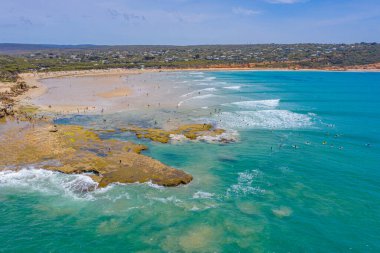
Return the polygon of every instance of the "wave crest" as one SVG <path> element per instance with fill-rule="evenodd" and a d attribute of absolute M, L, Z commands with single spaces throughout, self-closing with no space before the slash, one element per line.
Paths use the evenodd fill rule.
<path fill-rule="evenodd" d="M 287 129 L 307 127 L 311 126 L 313 123 L 311 117 L 307 115 L 296 113 L 285 110 L 262 110 L 258 111 L 249 111 L 227 112 L 223 112 L 218 115 L 219 120 L 221 127 L 229 129 L 255 128 L 274 129 Z"/>
<path fill-rule="evenodd" d="M 241 108 L 248 109 L 273 108 L 278 107 L 280 102 L 280 99 L 271 99 L 269 100 L 256 100 L 248 101 L 234 102 L 230 104 L 236 106 L 237 106 Z"/>
<path fill-rule="evenodd" d="M 241 86 L 227 86 L 222 88 L 225 88 L 223 89 L 234 90 L 240 90 L 241 88 Z"/>
<path fill-rule="evenodd" d="M 0 187 L 13 188 L 20 190 L 34 191 L 44 193 L 50 195 L 69 195 L 75 197 L 83 197 L 86 193 L 94 191 L 98 187 L 98 183 L 94 181 L 88 176 L 79 174 L 71 175 L 61 173 L 32 167 L 33 168 L 25 168 L 18 171 L 8 170 L 0 171 Z"/>

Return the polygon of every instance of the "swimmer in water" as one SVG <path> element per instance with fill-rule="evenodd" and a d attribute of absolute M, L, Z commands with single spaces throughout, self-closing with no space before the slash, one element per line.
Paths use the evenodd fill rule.
<path fill-rule="evenodd" d="M 323 141 L 322 144 L 325 145 L 327 144 L 327 141 Z"/>

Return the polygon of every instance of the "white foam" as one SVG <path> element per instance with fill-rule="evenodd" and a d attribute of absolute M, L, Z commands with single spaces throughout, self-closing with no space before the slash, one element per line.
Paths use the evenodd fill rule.
<path fill-rule="evenodd" d="M 188 140 L 187 137 L 181 134 L 170 134 L 169 137 L 171 140 L 171 141 L 176 142 L 182 142 Z"/>
<path fill-rule="evenodd" d="M 296 113 L 285 110 L 260 110 L 258 111 L 247 111 L 227 112 L 223 112 L 217 115 L 218 120 L 219 124 L 222 128 L 229 129 L 256 128 L 273 129 L 287 129 L 308 127 L 313 124 L 311 116 Z"/>
<path fill-rule="evenodd" d="M 236 142 L 238 139 L 239 135 L 237 131 L 233 130 L 229 130 L 219 135 L 213 136 L 206 135 L 202 136 L 199 136 L 195 139 L 198 141 L 204 141 L 210 143 L 217 143 Z"/>
<path fill-rule="evenodd" d="M 219 97 L 219 96 L 212 94 L 204 94 L 206 95 L 201 95 L 190 98 L 187 100 L 198 99 L 205 99 L 215 97 Z"/>
<path fill-rule="evenodd" d="M 201 91 L 205 91 L 212 92 L 218 90 L 215 88 L 204 88 L 206 89 L 202 89 Z"/>
<path fill-rule="evenodd" d="M 57 172 L 35 168 L 31 167 L 32 168 L 25 168 L 18 171 L 8 170 L 0 171 L 0 187 L 13 188 L 19 190 L 31 191 L 44 193 L 50 195 L 65 195 L 77 198 L 91 198 L 91 196 L 87 196 L 86 193 L 93 191 L 98 187 L 98 183 L 92 180 L 89 176 L 77 174 L 75 175 L 69 175 Z"/>
<path fill-rule="evenodd" d="M 204 72 L 189 72 L 189 75 L 204 75 Z"/>
<path fill-rule="evenodd" d="M 238 139 L 239 135 L 237 131 L 233 130 L 229 130 L 219 135 L 213 136 L 206 135 L 198 136 L 195 140 L 191 140 L 186 137 L 185 135 L 179 134 L 170 134 L 169 137 L 173 143 L 174 142 L 195 141 L 202 141 L 210 143 L 219 143 L 224 142 L 222 143 L 231 142 L 236 142 Z"/>
<path fill-rule="evenodd" d="M 274 108 L 279 106 L 280 100 L 278 99 L 273 99 L 269 100 L 254 100 L 248 101 L 234 102 L 230 104 L 232 105 L 240 107 L 238 108 L 249 109 L 259 109 Z"/>
<path fill-rule="evenodd" d="M 191 100 L 197 100 L 206 99 L 208 98 L 219 97 L 219 96 L 212 94 L 204 94 L 206 95 L 201 95 L 193 97 L 183 100 L 178 103 L 178 107 L 182 105 L 184 103 Z"/>
<path fill-rule="evenodd" d="M 175 196 L 172 196 L 164 198 L 162 197 L 150 197 L 151 200 L 159 201 L 159 202 L 167 204 L 168 203 L 180 203 L 183 201 L 179 199 L 178 200 Z"/>
<path fill-rule="evenodd" d="M 241 86 L 226 86 L 228 87 L 223 87 L 224 89 L 235 90 L 240 90 L 241 88 Z"/>
<path fill-rule="evenodd" d="M 217 86 L 222 88 L 228 83 L 221 81 L 213 81 L 213 79 L 208 80 L 202 79 L 204 80 L 199 80 L 195 82 L 193 82 L 194 85 L 201 86 Z"/>
<path fill-rule="evenodd" d="M 215 195 L 212 193 L 200 191 L 197 191 L 197 192 L 193 194 L 193 199 L 209 199 L 213 197 Z"/>
<path fill-rule="evenodd" d="M 190 210 L 191 211 L 197 211 L 202 210 L 200 208 L 194 205 Z"/>
<path fill-rule="evenodd" d="M 257 182 L 262 176 L 262 172 L 258 170 L 254 170 L 248 171 L 247 169 L 247 171 L 239 173 L 238 172 L 239 178 L 238 176 L 237 184 L 231 185 L 227 190 L 227 197 L 243 195 L 252 195 L 261 194 L 265 193 L 265 190 L 261 189 Z"/>
<path fill-rule="evenodd" d="M 144 184 L 152 188 L 159 189 L 164 189 L 164 186 L 162 186 L 152 183 L 152 181 L 147 181 L 149 182 L 145 182 Z M 138 182 L 137 184 L 139 184 Z"/>

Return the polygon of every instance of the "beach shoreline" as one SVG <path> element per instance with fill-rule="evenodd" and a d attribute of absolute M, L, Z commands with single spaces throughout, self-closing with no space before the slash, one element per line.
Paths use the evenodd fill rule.
<path fill-rule="evenodd" d="M 334 68 L 306 69 L 284 68 L 258 68 L 235 66 L 216 66 L 201 68 L 164 68 L 160 69 L 156 68 L 138 69 L 111 68 L 107 69 L 78 70 L 70 71 L 29 72 L 19 74 L 19 81 L 24 82 L 29 86 L 34 88 L 28 90 L 14 98 L 16 102 L 16 106 L 26 105 L 27 106 L 35 106 L 31 101 L 36 98 L 40 97 L 48 92 L 47 87 L 43 84 L 43 80 L 63 78 L 89 77 L 93 77 L 97 78 L 104 77 L 110 78 L 111 77 L 136 75 L 149 73 L 170 72 L 178 72 L 201 71 L 206 72 L 229 71 L 283 71 L 306 72 L 380 72 L 380 64 L 370 64 L 372 65 L 355 66 L 344 68 Z M 70 113 L 86 110 L 91 112 L 92 108 L 87 106 L 69 105 L 68 104 L 52 108 L 48 106 L 39 106 L 40 110 L 54 113 L 64 111 Z M 127 88 L 117 88 L 103 92 L 99 92 L 98 96 L 103 99 L 112 99 L 116 97 L 121 97 L 125 95 L 130 95 L 134 91 L 129 87 Z M 9 91 L 16 83 L 8 83 L 0 82 L 0 91 L 5 92 Z"/>
<path fill-rule="evenodd" d="M 121 74 L 138 74 L 160 72 L 170 72 L 193 71 L 206 71 L 210 72 L 217 71 L 303 71 L 342 72 L 380 72 L 380 62 L 379 64 L 375 64 L 360 66 L 355 66 L 344 68 L 327 67 L 323 68 L 276 68 L 263 68 L 241 67 L 222 67 L 216 66 L 200 68 L 158 68 L 136 69 L 113 68 L 103 69 L 82 70 L 64 71 L 33 72 L 28 72 L 19 74 L 21 79 L 28 82 L 28 84 L 38 84 L 38 80 L 53 78 L 71 77 L 88 76 L 105 76 Z M 1 85 L 6 85 L 7 83 L 1 82 Z"/>

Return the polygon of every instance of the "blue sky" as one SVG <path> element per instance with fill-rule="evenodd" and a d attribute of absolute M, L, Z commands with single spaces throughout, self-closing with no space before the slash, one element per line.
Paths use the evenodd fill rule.
<path fill-rule="evenodd" d="M 0 0 L 0 42 L 67 44 L 170 44 L 174 45 L 248 43 L 295 43 L 318 42 L 323 43 L 380 42 L 380 0 L 132 0 Z"/>

